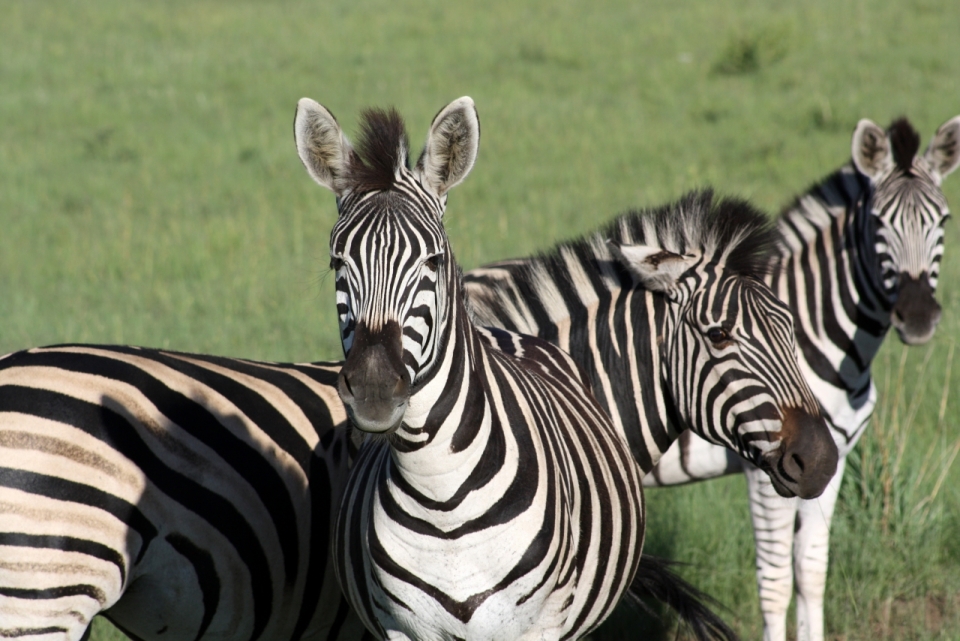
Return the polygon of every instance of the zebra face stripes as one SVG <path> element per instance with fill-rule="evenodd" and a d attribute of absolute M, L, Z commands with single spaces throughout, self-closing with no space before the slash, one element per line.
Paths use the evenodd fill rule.
<path fill-rule="evenodd" d="M 950 213 L 940 187 L 941 179 L 955 169 L 960 160 L 960 116 L 941 126 L 925 153 L 919 156 L 919 135 L 904 118 L 894 122 L 887 132 L 865 118 L 859 122 L 852 140 L 853 161 L 859 172 L 869 179 L 872 187 L 863 208 L 872 215 L 864 219 L 865 233 L 872 236 L 879 267 L 879 286 L 891 310 L 890 321 L 905 344 L 922 344 L 932 337 L 941 314 L 941 308 L 934 298 L 943 251 L 944 224 Z"/>
<path fill-rule="evenodd" d="M 362 430 L 389 434 L 387 438 L 367 438 L 351 473 L 335 528 L 334 556 L 343 590 L 369 629 L 388 639 L 573 639 L 582 637 L 611 612 L 636 572 L 642 540 L 643 512 L 639 469 L 567 355 L 544 341 L 503 331 L 478 329 L 470 323 L 463 300 L 461 280 L 440 221 L 447 190 L 465 177 L 473 163 L 479 140 L 479 125 L 472 101 L 463 97 L 441 110 L 431 126 L 425 151 L 413 170 L 408 169 L 402 123 L 393 113 L 367 112 L 358 155 L 351 151 L 329 112 L 306 98 L 299 105 L 296 130 L 301 157 L 313 177 L 337 194 L 340 216 L 330 236 L 346 360 L 338 387 L 354 423 Z"/>

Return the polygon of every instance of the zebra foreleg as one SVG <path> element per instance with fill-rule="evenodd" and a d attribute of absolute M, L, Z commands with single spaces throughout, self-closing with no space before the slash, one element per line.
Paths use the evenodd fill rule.
<path fill-rule="evenodd" d="M 799 500 L 795 498 L 787 499 L 778 495 L 767 474 L 745 462 L 745 472 L 747 479 L 756 548 L 757 578 L 761 611 L 764 623 L 764 641 L 785 641 L 787 612 L 792 594 L 793 573 L 791 563 L 794 529 Z"/>
<path fill-rule="evenodd" d="M 801 501 L 797 516 L 798 526 L 794 536 L 794 571 L 796 579 L 797 605 L 797 641 L 824 641 L 824 627 L 823 604 L 828 563 L 829 529 L 836 504 L 845 466 L 845 456 L 839 460 L 837 472 L 819 499 Z"/>

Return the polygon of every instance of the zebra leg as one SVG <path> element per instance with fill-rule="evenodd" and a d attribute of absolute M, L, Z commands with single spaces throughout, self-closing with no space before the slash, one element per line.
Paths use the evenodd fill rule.
<path fill-rule="evenodd" d="M 781 497 L 775 490 L 767 474 L 745 462 L 744 467 L 747 480 L 756 549 L 757 579 L 761 610 L 764 623 L 764 641 L 785 641 L 787 610 L 791 599 L 793 578 L 791 560 L 795 519 L 800 499 Z"/>
<path fill-rule="evenodd" d="M 794 539 L 794 570 L 796 578 L 797 604 L 797 641 L 822 641 L 824 637 L 824 627 L 823 604 L 828 562 L 829 530 L 845 467 L 845 456 L 838 463 L 837 472 L 822 495 L 817 499 L 800 502 Z"/>

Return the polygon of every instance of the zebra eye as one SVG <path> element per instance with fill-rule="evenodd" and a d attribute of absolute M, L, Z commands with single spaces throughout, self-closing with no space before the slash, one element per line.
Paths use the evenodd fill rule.
<path fill-rule="evenodd" d="M 331 256 L 330 269 L 337 272 L 343 267 L 344 261 L 340 258 L 336 256 Z"/>
<path fill-rule="evenodd" d="M 423 261 L 423 265 L 427 268 L 432 272 L 436 272 L 439 266 L 440 262 L 442 258 L 442 254 L 436 254 L 431 256 L 430 256 Z"/>
<path fill-rule="evenodd" d="M 719 345 L 730 341 L 731 337 L 729 332 L 725 329 L 721 327 L 713 327 L 707 330 L 706 334 L 709 340 L 716 345 Z"/>

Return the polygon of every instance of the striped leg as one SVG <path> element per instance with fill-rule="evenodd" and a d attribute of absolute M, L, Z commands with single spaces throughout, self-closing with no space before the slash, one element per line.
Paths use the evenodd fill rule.
<path fill-rule="evenodd" d="M 795 520 L 800 501 L 796 498 L 786 499 L 777 494 L 767 475 L 754 466 L 745 463 L 745 467 L 756 546 L 757 580 L 762 615 L 764 622 L 764 641 L 786 641 L 786 617 L 792 593 L 793 576 L 791 558 Z"/>
<path fill-rule="evenodd" d="M 836 474 L 824 492 L 818 499 L 800 502 L 797 530 L 794 535 L 794 570 L 796 578 L 797 604 L 797 641 L 824 641 L 823 604 L 828 561 L 829 531 L 845 467 L 845 456 L 839 460 Z"/>

